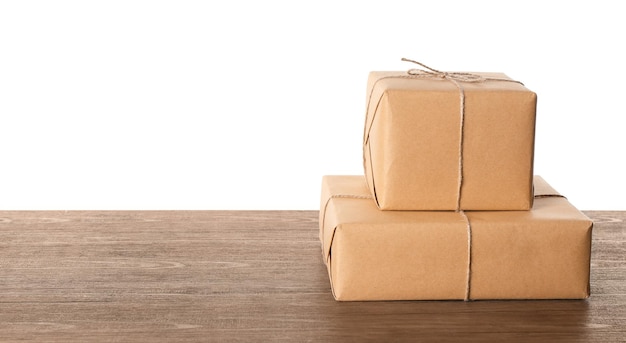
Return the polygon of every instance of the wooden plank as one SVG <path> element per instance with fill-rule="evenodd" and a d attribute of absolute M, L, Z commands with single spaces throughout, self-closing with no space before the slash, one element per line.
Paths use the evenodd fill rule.
<path fill-rule="evenodd" d="M 484 341 L 488 340 L 509 341 L 611 342 L 624 341 L 626 331 L 626 212 L 586 211 L 595 222 L 592 256 L 592 297 L 584 301 L 373 302 L 340 303 L 333 300 L 317 237 L 317 211 L 122 211 L 20 212 L 0 212 L 0 341 L 88 342 L 92 341 L 123 342 L 146 341 L 206 341 L 225 342 L 248 341 L 393 341 Z"/>

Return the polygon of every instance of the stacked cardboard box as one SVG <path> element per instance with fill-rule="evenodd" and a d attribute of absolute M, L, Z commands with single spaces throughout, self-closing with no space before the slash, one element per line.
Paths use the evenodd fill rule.
<path fill-rule="evenodd" d="M 365 176 L 327 176 L 323 178 L 320 211 L 320 239 L 334 297 L 338 300 L 559 299 L 580 299 L 589 297 L 589 274 L 592 222 L 538 176 L 533 177 L 533 163 L 536 95 L 520 83 L 498 73 L 447 73 L 424 67 L 402 72 L 371 72 L 368 82 L 363 154 Z"/>

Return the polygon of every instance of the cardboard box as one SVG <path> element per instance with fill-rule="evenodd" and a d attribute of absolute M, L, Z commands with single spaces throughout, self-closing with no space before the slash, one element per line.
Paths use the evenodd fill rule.
<path fill-rule="evenodd" d="M 383 300 L 573 299 L 581 299 L 589 297 L 589 280 L 592 221 L 574 207 L 539 177 L 535 177 L 536 200 L 531 211 L 468 211 L 464 212 L 444 211 L 382 211 L 377 208 L 362 176 L 324 176 L 323 181 L 320 217 L 320 237 L 334 297 L 340 301 Z"/>
<path fill-rule="evenodd" d="M 479 82 L 466 82 L 437 77 L 413 77 L 404 72 L 372 72 L 369 77 L 367 95 L 367 110 L 364 137 L 364 168 L 369 188 L 379 208 L 386 210 L 527 210 L 533 206 L 532 188 L 536 98 L 536 94 L 517 82 L 488 79 L 495 78 L 510 80 L 506 75 L 498 73 L 475 73 L 487 79 Z"/>

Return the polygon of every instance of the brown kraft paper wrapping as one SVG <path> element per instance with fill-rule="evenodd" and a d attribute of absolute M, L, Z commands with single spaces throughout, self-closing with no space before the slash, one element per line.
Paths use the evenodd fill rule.
<path fill-rule="evenodd" d="M 473 73 L 481 80 L 459 81 L 452 76 L 410 75 L 405 72 L 372 72 L 369 77 L 367 91 L 367 109 L 364 133 L 363 160 L 368 186 L 378 207 L 384 210 L 527 210 L 533 206 L 532 187 L 536 99 L 536 94 L 517 82 L 500 73 Z"/>
<path fill-rule="evenodd" d="M 589 276 L 592 221 L 579 211 L 538 176 L 534 179 L 536 198 L 531 211 L 432 211 L 380 211 L 375 205 L 362 176 L 323 176 L 320 218 L 320 239 L 334 297 L 339 301 L 391 300 L 568 299 L 583 299 L 589 296 Z"/>

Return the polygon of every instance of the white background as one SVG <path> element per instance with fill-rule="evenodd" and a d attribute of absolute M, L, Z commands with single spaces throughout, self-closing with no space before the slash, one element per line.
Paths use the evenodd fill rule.
<path fill-rule="evenodd" d="M 626 210 L 626 170 L 623 151 L 626 146 L 626 81 L 624 44 L 626 23 L 617 1 L 276 1 L 21 1 L 0 1 L 0 209 L 318 209 L 321 176 L 325 174 L 362 174 L 361 145 L 367 73 L 371 70 L 402 70 L 412 67 L 399 58 L 413 58 L 440 70 L 499 71 L 521 81 L 539 95 L 535 170 L 582 210 Z"/>

